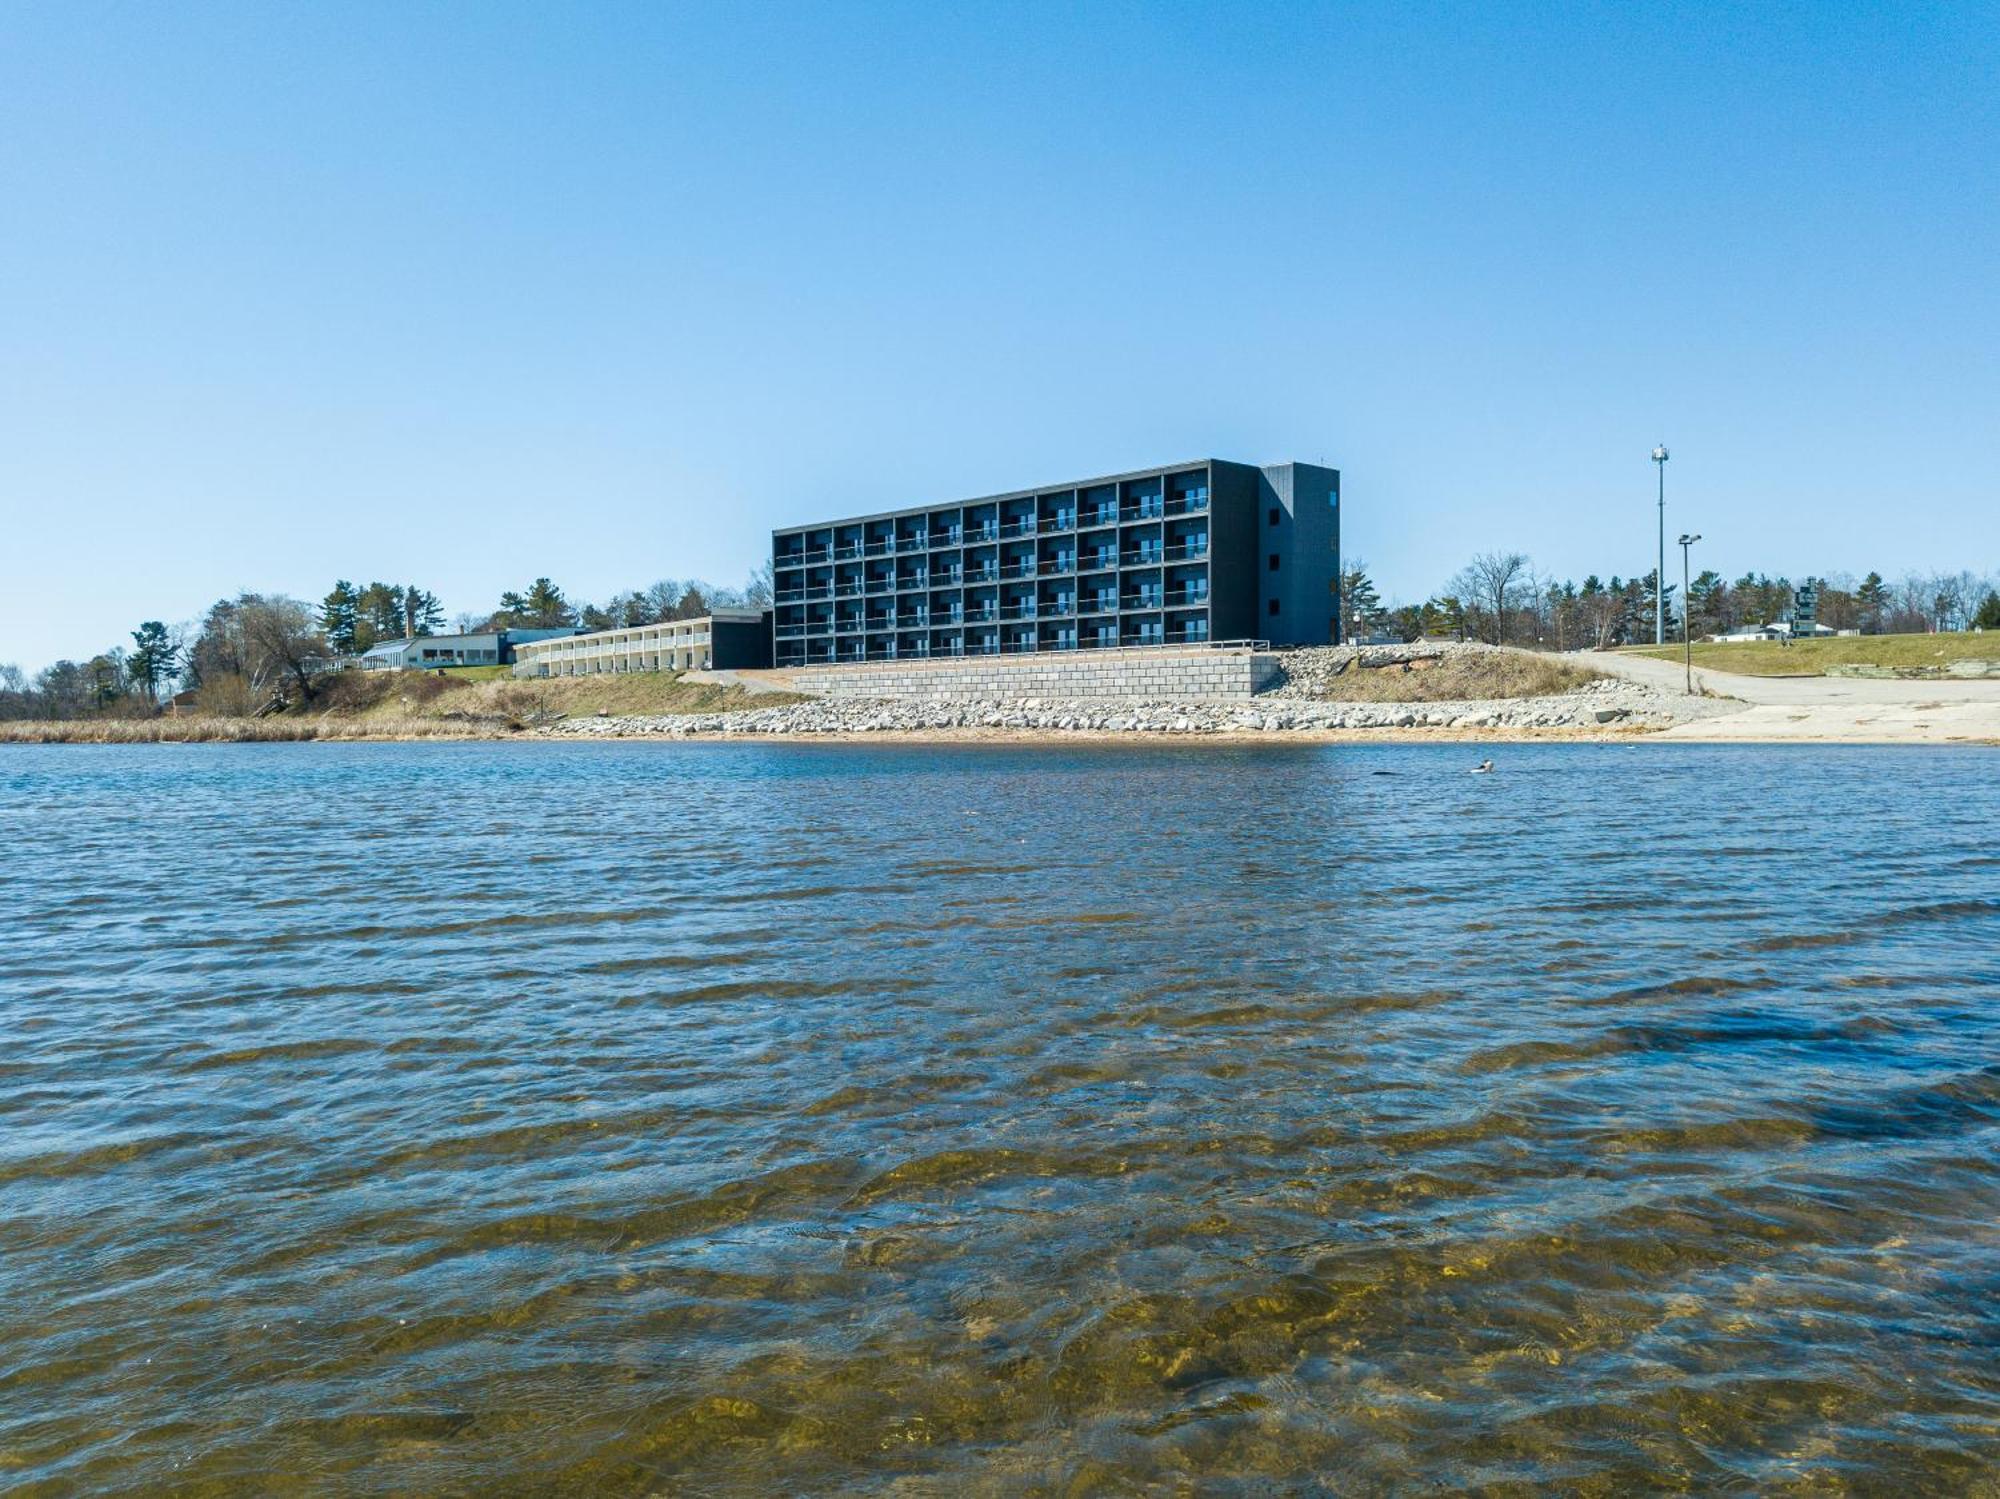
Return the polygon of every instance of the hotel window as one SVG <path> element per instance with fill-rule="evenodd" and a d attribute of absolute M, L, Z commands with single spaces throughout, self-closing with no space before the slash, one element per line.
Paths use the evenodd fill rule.
<path fill-rule="evenodd" d="M 1280 570 L 1281 563 L 1279 554 L 1269 554 L 1268 561 L 1268 570 L 1274 572 Z"/>
<path fill-rule="evenodd" d="M 1280 604 L 1278 600 L 1273 599 L 1268 602 L 1268 614 L 1272 616 L 1278 615 L 1280 611 Z"/>
<path fill-rule="evenodd" d="M 1279 525 L 1281 521 L 1281 509 L 1277 507 L 1271 507 L 1268 512 L 1268 523 L 1271 527 L 1275 527 Z"/>

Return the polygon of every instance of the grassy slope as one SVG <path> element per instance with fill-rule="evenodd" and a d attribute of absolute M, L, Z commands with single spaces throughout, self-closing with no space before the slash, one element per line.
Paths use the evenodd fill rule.
<path fill-rule="evenodd" d="M 1513 699 L 1551 695 L 1581 687 L 1602 674 L 1560 658 L 1531 652 L 1507 650 L 1453 653 L 1433 665 L 1404 671 L 1397 667 L 1353 667 L 1331 681 L 1323 695 L 1331 701 L 1432 702 L 1477 699 Z"/>
<path fill-rule="evenodd" d="M 345 674 L 326 692 L 327 701 L 303 709 L 304 714 L 389 718 L 542 720 L 603 712 L 620 715 L 702 713 L 798 701 L 792 695 L 752 695 L 739 688 L 685 680 L 664 672 L 539 679 L 439 677 L 410 673 Z"/>
<path fill-rule="evenodd" d="M 2000 634 L 1957 633 L 1822 638 L 1798 642 L 1788 647 L 1770 641 L 1732 644 L 1695 644 L 1692 655 L 1696 666 L 1754 676 L 1817 675 L 1834 665 L 1874 665 L 1890 667 L 1935 666 L 1958 659 L 2000 659 Z M 1679 646 L 1627 648 L 1627 653 L 1680 661 L 1683 653 Z"/>
<path fill-rule="evenodd" d="M 353 672 L 328 680 L 316 701 L 292 712 L 261 719 L 192 715 L 138 719 L 95 719 L 58 723 L 31 721 L 0 723 L 0 742 L 136 743 L 141 742 L 253 742 L 340 738 L 492 736 L 567 715 L 700 713 L 785 704 L 801 700 L 790 694 L 749 694 L 740 688 L 685 681 L 668 674 L 649 673 L 539 680 L 405 672 Z"/>

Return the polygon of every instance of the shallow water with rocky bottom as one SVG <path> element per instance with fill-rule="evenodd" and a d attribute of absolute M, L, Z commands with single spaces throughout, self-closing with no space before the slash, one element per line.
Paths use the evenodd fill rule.
<path fill-rule="evenodd" d="M 2000 1492 L 2000 754 L 1973 751 L 1550 744 L 1493 746 L 1494 772 L 1468 776 L 1474 746 L 896 746 L 577 743 L 0 749 L 0 1487 L 27 1494 L 1208 1493 Z"/>

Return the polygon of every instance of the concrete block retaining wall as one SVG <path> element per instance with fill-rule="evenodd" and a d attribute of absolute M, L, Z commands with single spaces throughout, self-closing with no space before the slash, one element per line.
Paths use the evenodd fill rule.
<path fill-rule="evenodd" d="M 1148 700 L 1245 700 L 1277 683 L 1280 675 L 1275 657 L 1264 652 L 1211 650 L 1181 651 L 1166 649 L 1077 652 L 1054 658 L 1047 654 L 1000 658 L 905 661 L 793 669 L 792 677 L 799 690 L 831 697 L 899 698 L 944 701 L 1015 699 L 1028 697 Z"/>

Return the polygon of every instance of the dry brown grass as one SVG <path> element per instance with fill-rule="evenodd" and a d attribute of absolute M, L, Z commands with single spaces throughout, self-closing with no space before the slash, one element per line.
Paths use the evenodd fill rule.
<path fill-rule="evenodd" d="M 471 726 L 433 719 L 380 717 L 370 719 L 273 717 L 261 719 L 188 714 L 150 719 L 27 720 L 0 722 L 0 744 L 64 743 L 75 744 L 208 743 L 296 742 L 334 740 L 495 737 Z"/>
<path fill-rule="evenodd" d="M 741 688 L 685 680 L 660 672 L 573 678 L 477 680 L 412 672 L 349 672 L 321 679 L 314 702 L 263 718 L 204 712 L 146 718 L 0 722 L 0 743 L 182 743 L 434 738 L 499 738 L 564 717 L 709 713 L 749 707 L 777 706 L 802 700 L 791 694 L 749 694 Z"/>
<path fill-rule="evenodd" d="M 1891 668 L 1940 670 L 1950 661 L 1970 659 L 2000 659 L 2000 633 L 1944 632 L 1929 634 L 1807 638 L 1786 646 L 1777 642 L 1694 643 L 1693 665 L 1718 671 L 1757 676 L 1818 675 L 1837 665 L 1864 665 Z M 1628 648 L 1629 653 L 1680 662 L 1683 658 L 1682 645 L 1663 647 Z"/>
<path fill-rule="evenodd" d="M 796 694 L 752 694 L 739 687 L 689 680 L 664 673 L 630 673 L 570 678 L 498 680 L 466 684 L 464 697 L 454 697 L 450 705 L 460 711 L 494 714 L 545 721 L 561 715 L 577 716 L 602 712 L 614 715 L 643 715 L 709 713 L 755 707 L 773 707 L 805 700 Z"/>
<path fill-rule="evenodd" d="M 1330 700 L 1410 703 L 1490 699 L 1511 699 L 1547 696 L 1575 690 L 1600 677 L 1601 673 L 1554 656 L 1519 650 L 1455 650 L 1434 661 L 1376 667 L 1356 666 L 1332 679 L 1323 695 Z"/>

